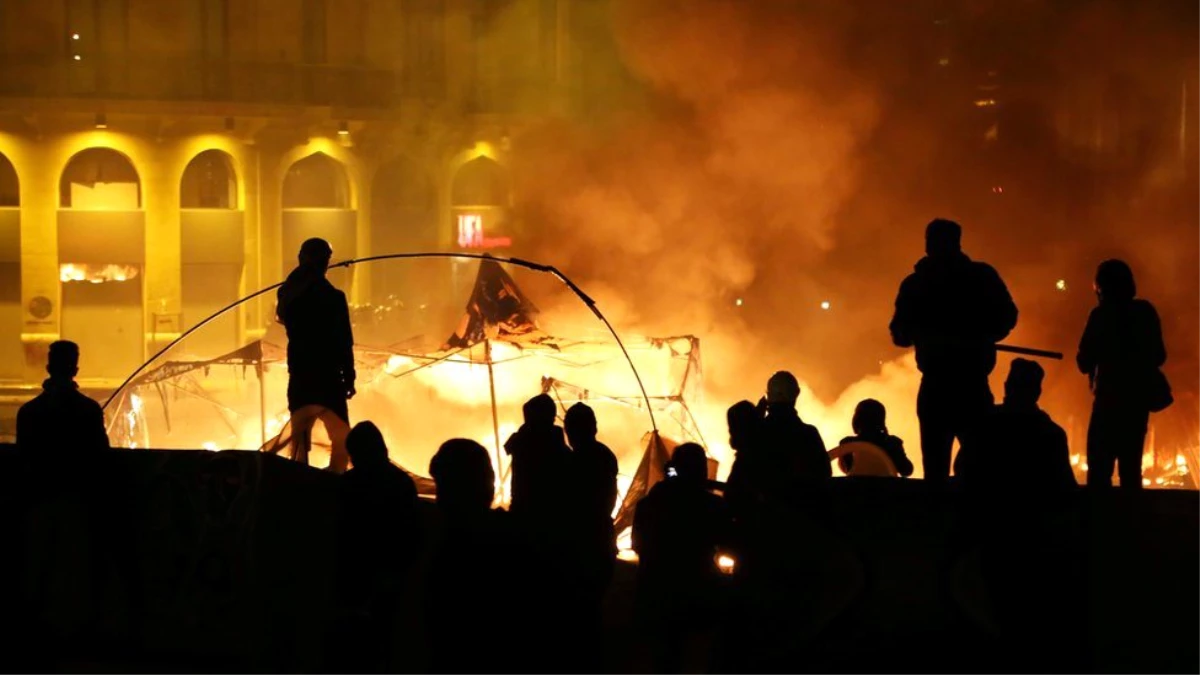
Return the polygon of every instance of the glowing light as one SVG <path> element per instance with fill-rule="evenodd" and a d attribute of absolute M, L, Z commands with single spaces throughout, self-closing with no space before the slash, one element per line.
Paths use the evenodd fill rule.
<path fill-rule="evenodd" d="M 734 558 L 726 554 L 719 554 L 716 559 L 718 568 L 722 574 L 731 575 L 734 571 L 736 563 Z"/>
<path fill-rule="evenodd" d="M 107 124 L 106 115 L 102 113 L 98 113 L 95 117 L 94 125 L 96 129 L 107 129 Z M 78 54 L 75 60 L 79 60 Z"/>
<path fill-rule="evenodd" d="M 989 99 L 979 99 L 974 102 L 975 107 L 991 107 L 996 105 L 997 103 L 995 99 Z"/>
<path fill-rule="evenodd" d="M 1078 466 L 1080 462 L 1080 458 L 1079 455 L 1070 455 L 1070 464 L 1073 466 Z"/>
<path fill-rule="evenodd" d="M 738 298 L 735 300 L 735 304 L 738 308 L 739 307 L 743 306 L 743 300 L 742 298 Z"/>
<path fill-rule="evenodd" d="M 993 186 L 991 191 L 995 194 L 1003 194 L 1004 190 L 1002 186 Z"/>
<path fill-rule="evenodd" d="M 938 60 L 938 65 L 944 67 L 949 65 L 950 63 L 950 59 L 945 57 L 943 57 Z"/>
<path fill-rule="evenodd" d="M 80 35 L 77 33 L 73 33 L 71 37 L 72 40 L 78 40 L 80 39 Z"/>
<path fill-rule="evenodd" d="M 219 448 L 215 442 L 211 441 L 205 441 L 202 445 L 202 449 L 207 450 L 205 451 L 215 452 L 219 451 Z"/>
<path fill-rule="evenodd" d="M 1175 467 L 1187 467 L 1187 461 L 1186 457 L 1182 454 L 1177 454 L 1175 461 Z"/>
<path fill-rule="evenodd" d="M 822 310 L 828 310 L 832 307 L 830 301 L 826 300 L 821 302 L 820 306 Z"/>
<path fill-rule="evenodd" d="M 1151 482 L 1148 478 L 1143 478 L 1142 481 L 1143 486 L 1148 486 L 1152 483 Z"/>
<path fill-rule="evenodd" d="M 73 57 L 74 60 L 77 61 L 81 61 L 81 55 L 77 54 L 76 53 Z"/>
<path fill-rule="evenodd" d="M 637 553 L 631 549 L 619 549 L 616 558 L 623 561 L 633 563 L 637 563 L 639 560 Z"/>
<path fill-rule="evenodd" d="M 1059 291 L 1067 291 L 1067 284 L 1065 279 L 1058 279 L 1055 284 L 1056 289 Z"/>
<path fill-rule="evenodd" d="M 479 214 L 460 214 L 457 219 L 458 223 L 458 244 L 461 248 L 470 249 L 482 249 L 502 247 L 512 246 L 512 239 L 508 237 L 485 237 L 483 227 L 483 217 Z"/>
<path fill-rule="evenodd" d="M 350 132 L 347 122 L 344 121 L 339 124 L 338 135 L 341 136 L 349 136 Z"/>
<path fill-rule="evenodd" d="M 1157 485 L 1163 485 L 1164 481 L 1163 477 L 1159 477 L 1155 479 L 1154 483 Z"/>
<path fill-rule="evenodd" d="M 1086 472 L 1090 469 L 1088 469 L 1088 465 L 1086 462 L 1082 463 L 1081 468 L 1084 472 Z"/>
<path fill-rule="evenodd" d="M 60 282 L 87 282 L 91 283 L 122 282 L 137 278 L 139 271 L 137 267 L 117 264 L 98 265 L 74 264 L 69 263 L 60 265 Z"/>

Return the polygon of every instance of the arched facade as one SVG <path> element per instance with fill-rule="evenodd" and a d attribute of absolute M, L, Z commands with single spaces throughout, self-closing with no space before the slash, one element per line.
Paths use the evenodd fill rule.
<path fill-rule="evenodd" d="M 419 252 L 436 250 L 439 243 L 439 213 L 436 187 L 430 175 L 414 161 L 401 155 L 385 163 L 376 171 L 371 184 L 371 207 L 370 220 L 372 255 Z M 408 261 L 391 261 L 373 264 L 371 292 L 373 302 L 384 305 L 414 307 L 429 304 L 433 293 L 427 286 L 431 280 L 418 271 L 419 263 Z"/>
<path fill-rule="evenodd" d="M 343 164 L 327 154 L 318 151 L 293 163 L 288 169 L 284 177 L 282 205 L 284 209 L 305 209 L 309 208 L 342 209 L 347 210 L 352 208 L 349 177 Z"/>
<path fill-rule="evenodd" d="M 134 211 L 142 208 L 141 180 L 135 167 L 127 156 L 110 148 L 94 147 L 80 151 L 70 158 L 60 177 L 60 208 L 99 211 Z"/>
<path fill-rule="evenodd" d="M 456 247 L 463 249 L 504 249 L 512 246 L 514 233 L 509 221 L 511 197 L 510 181 L 507 171 L 493 158 L 482 154 L 465 162 L 454 171 L 450 187 L 450 201 Z"/>
<path fill-rule="evenodd" d="M 240 187 L 233 158 L 223 150 L 211 148 L 197 153 L 187 164 L 180 181 L 180 219 L 181 329 L 186 331 L 240 298 L 245 267 L 245 215 L 239 204 Z M 239 347 L 242 312 L 223 314 L 189 337 L 189 347 L 197 356 L 214 357 Z"/>
<path fill-rule="evenodd" d="M 343 163 L 323 151 L 316 151 L 293 162 L 284 173 L 282 188 L 281 274 L 285 276 L 294 268 L 299 247 L 307 238 L 320 237 L 329 242 L 333 249 L 333 260 L 343 260 L 355 257 L 358 250 L 358 217 L 351 180 L 352 176 Z M 340 268 L 330 273 L 330 281 L 349 292 L 352 274 Z"/>
<path fill-rule="evenodd" d="M 20 184 L 15 168 L 6 155 L 0 153 L 0 377 L 10 379 L 21 378 L 23 370 L 22 347 L 20 339 L 22 322 L 21 301 L 21 237 Z"/>
<path fill-rule="evenodd" d="M 146 313 L 143 305 L 146 267 L 145 214 L 142 209 L 142 184 L 139 173 L 128 156 L 109 147 L 89 147 L 74 154 L 66 163 L 59 178 L 58 247 L 61 293 L 60 336 L 79 343 L 91 377 L 118 379 L 131 373 L 145 358 Z"/>
<path fill-rule="evenodd" d="M 180 190 L 180 207 L 186 209 L 238 209 L 238 179 L 231 156 L 221 150 L 209 149 L 198 154 L 187 165 L 182 176 Z"/>

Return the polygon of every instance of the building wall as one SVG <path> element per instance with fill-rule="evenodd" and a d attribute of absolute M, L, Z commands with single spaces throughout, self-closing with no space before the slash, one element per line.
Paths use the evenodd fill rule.
<path fill-rule="evenodd" d="M 560 59 L 568 0 L 513 0 L 505 5 L 477 0 L 8 0 L 0 4 L 0 152 L 11 161 L 19 180 L 20 205 L 4 218 L 19 237 L 3 278 L 12 280 L 0 306 L 0 356 L 0 383 L 34 385 L 42 379 L 46 346 L 64 335 L 60 265 L 71 244 L 58 241 L 63 223 L 93 222 L 101 228 L 114 217 L 61 210 L 58 192 L 63 171 L 74 154 L 89 148 L 109 148 L 128 157 L 141 181 L 141 209 L 128 217 L 142 222 L 142 325 L 135 349 L 150 356 L 222 304 L 279 281 L 294 259 L 288 232 L 318 232 L 331 217 L 353 242 L 354 255 L 376 255 L 414 247 L 454 250 L 457 239 L 450 187 L 460 166 L 482 154 L 505 164 L 504 139 L 560 107 L 566 69 Z M 350 207 L 342 214 L 307 215 L 282 208 L 283 183 L 292 164 L 318 151 L 342 163 L 349 183 Z M 181 209 L 181 176 L 191 160 L 206 149 L 227 153 L 236 175 L 237 208 L 219 213 Z M 266 294 L 222 322 L 211 348 L 260 336 L 273 317 L 273 295 Z M 397 160 L 428 182 L 411 208 L 391 193 Z M 369 303 L 374 275 L 356 269 L 346 282 L 352 302 Z M 371 209 L 377 174 L 382 176 L 385 210 Z M 229 253 L 231 233 L 240 229 L 240 249 Z M 374 236 L 373 212 L 387 230 Z M 390 217 L 387 209 L 402 209 L 404 218 Z M 408 222 L 420 232 L 396 232 Z M 90 379 L 85 353 L 82 380 Z"/>

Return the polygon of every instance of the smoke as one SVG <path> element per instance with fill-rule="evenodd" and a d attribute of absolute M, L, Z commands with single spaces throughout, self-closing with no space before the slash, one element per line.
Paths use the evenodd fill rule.
<path fill-rule="evenodd" d="M 583 110 L 525 131 L 514 138 L 515 190 L 522 224 L 539 235 L 529 255 L 553 262 L 583 285 L 625 332 L 699 334 L 705 344 L 705 375 L 712 406 L 758 396 L 769 372 L 786 367 L 807 383 L 805 404 L 828 435 L 847 429 L 853 402 L 868 395 L 885 401 L 913 450 L 919 447 L 912 418 L 916 368 L 888 340 L 886 328 L 896 287 L 921 254 L 922 228 L 932 217 L 952 217 L 964 223 L 966 252 L 998 267 L 1023 312 L 1011 341 L 1067 352 L 1068 363 L 1049 364 L 1045 404 L 1058 418 L 1086 419 L 1087 386 L 1069 362 L 1091 305 L 1090 276 L 1104 257 L 1129 258 L 1144 293 L 1159 306 L 1173 359 L 1169 371 L 1187 416 L 1196 417 L 1198 314 L 1195 113 L 1181 115 L 1180 101 L 1196 95 L 1195 38 L 1178 15 L 1196 9 L 1092 4 L 970 2 L 951 18 L 911 4 L 713 0 L 617 0 L 582 4 L 576 17 Z"/>

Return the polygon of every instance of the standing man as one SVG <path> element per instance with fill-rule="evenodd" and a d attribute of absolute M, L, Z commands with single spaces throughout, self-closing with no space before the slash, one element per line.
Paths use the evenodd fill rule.
<path fill-rule="evenodd" d="M 16 442 L 18 447 L 34 455 L 47 454 L 59 458 L 78 458 L 109 448 L 103 410 L 99 404 L 79 391 L 75 381 L 80 355 L 78 344 L 70 341 L 60 340 L 50 344 L 46 369 L 49 376 L 43 383 L 43 392 L 19 408 L 16 424 Z M 67 461 L 60 466 L 66 468 Z"/>
<path fill-rule="evenodd" d="M 900 287 L 890 328 L 893 343 L 901 347 L 915 347 L 917 363 L 922 375 L 917 404 L 925 480 L 944 481 L 949 477 L 951 450 L 956 437 L 961 443 L 994 402 L 987 378 L 996 364 L 996 343 L 1004 339 L 1016 325 L 1018 311 L 1000 275 L 989 265 L 971 260 L 961 249 L 961 225 L 950 220 L 934 219 L 926 228 L 926 253 Z"/>
<path fill-rule="evenodd" d="M 324 239 L 312 238 L 303 243 L 298 256 L 299 264 L 278 290 L 276 317 L 285 327 L 288 340 L 287 355 L 289 376 L 288 401 L 292 418 L 294 458 L 306 462 L 312 426 L 318 418 L 323 422 L 332 444 L 329 469 L 336 473 L 344 472 L 349 462 L 344 443 L 349 430 L 347 400 L 355 395 L 356 374 L 353 353 L 353 338 L 346 296 L 326 279 L 326 274 L 332 253 L 332 247 Z"/>

